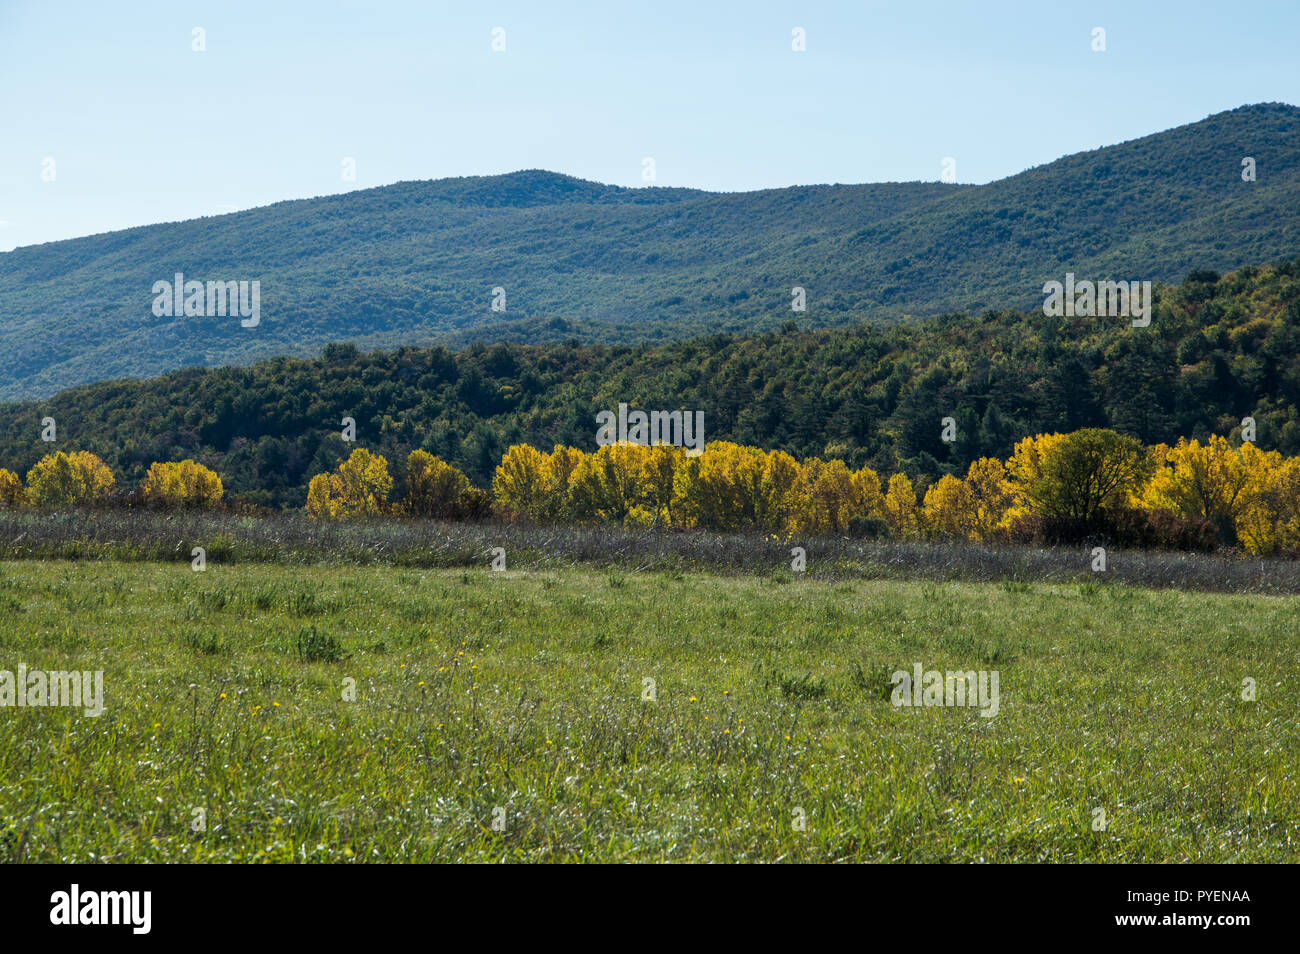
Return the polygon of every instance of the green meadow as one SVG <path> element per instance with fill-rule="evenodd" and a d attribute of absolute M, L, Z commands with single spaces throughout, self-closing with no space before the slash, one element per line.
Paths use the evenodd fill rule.
<path fill-rule="evenodd" d="M 573 568 L 514 571 L 210 564 L 201 574 L 185 563 L 0 562 L 0 670 L 103 670 L 104 714 L 54 707 L 0 707 L 0 860 L 33 862 L 834 861 L 913 862 L 1276 862 L 1300 860 L 1299 597 L 1206 594 L 1094 584 L 825 582 L 786 572 L 769 576 Z M 997 716 L 969 707 L 894 707 L 890 672 L 920 663 L 927 669 L 999 672 Z"/>

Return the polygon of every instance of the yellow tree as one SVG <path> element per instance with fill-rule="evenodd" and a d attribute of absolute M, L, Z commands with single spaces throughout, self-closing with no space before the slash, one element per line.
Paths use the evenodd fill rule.
<path fill-rule="evenodd" d="M 947 537 L 957 539 L 970 539 L 977 531 L 977 505 L 969 483 L 949 475 L 944 475 L 927 490 L 923 503 L 921 521 L 927 535 Z"/>
<path fill-rule="evenodd" d="M 677 495 L 677 472 L 686 458 L 682 447 L 657 442 L 643 456 L 641 497 L 643 501 L 643 508 L 653 517 L 652 524 L 659 526 L 673 525 L 679 522 L 680 501 Z"/>
<path fill-rule="evenodd" d="M 387 509 L 387 496 L 393 484 L 386 459 L 357 447 L 335 473 L 315 475 L 309 484 L 307 510 L 310 515 L 320 518 L 350 517 L 381 514 Z"/>
<path fill-rule="evenodd" d="M 339 499 L 332 495 L 332 482 L 330 474 L 323 473 L 314 476 L 309 482 L 307 498 L 305 509 L 309 516 L 318 519 L 333 519 L 340 516 L 341 506 Z"/>
<path fill-rule="evenodd" d="M 472 508 L 470 499 L 475 491 L 466 475 L 440 458 L 418 448 L 410 453 L 407 460 L 407 486 L 404 504 L 407 512 L 413 515 L 428 517 L 460 517 Z"/>
<path fill-rule="evenodd" d="M 910 479 L 903 473 L 891 475 L 883 504 L 883 514 L 892 536 L 898 539 L 915 539 L 919 533 L 919 519 L 916 494 Z"/>
<path fill-rule="evenodd" d="M 1283 458 L 1276 452 L 1247 451 L 1246 455 L 1255 473 L 1250 505 L 1238 516 L 1236 525 L 1240 542 L 1254 555 L 1300 552 L 1300 458 Z"/>
<path fill-rule="evenodd" d="M 1054 433 L 1027 437 L 1016 444 L 1011 458 L 1006 462 L 1005 469 L 1014 502 L 1007 518 L 1012 519 L 1034 512 L 1031 489 L 1041 484 L 1044 479 L 1044 462 L 1066 437 L 1062 434 Z"/>
<path fill-rule="evenodd" d="M 386 459 L 380 455 L 375 455 L 359 447 L 338 467 L 338 490 L 348 515 L 357 514 L 371 515 L 381 513 L 386 509 L 387 497 L 393 482 Z"/>
<path fill-rule="evenodd" d="M 686 520 L 693 525 L 716 530 L 739 530 L 757 526 L 761 483 L 767 456 L 757 449 L 728 442 L 709 442 L 701 455 L 686 458 L 678 471 L 679 485 L 678 491 Z"/>
<path fill-rule="evenodd" d="M 1159 461 L 1140 498 L 1142 505 L 1154 509 L 1169 509 L 1185 517 L 1198 517 L 1208 520 L 1218 528 L 1221 540 L 1230 545 L 1236 542 L 1238 521 L 1252 506 L 1260 490 L 1267 482 L 1267 470 L 1280 461 L 1280 456 L 1269 457 L 1249 443 L 1235 449 L 1224 437 L 1214 435 L 1203 445 L 1195 440 L 1180 439 L 1176 447 L 1163 449 L 1163 460 Z"/>
<path fill-rule="evenodd" d="M 1014 493 L 1002 462 L 994 458 L 981 458 L 971 464 L 964 482 L 969 490 L 974 507 L 972 522 L 973 535 L 980 540 L 989 540 L 1007 525 L 1008 515 L 1014 504 Z"/>
<path fill-rule="evenodd" d="M 853 482 L 857 497 L 858 516 L 884 518 L 884 499 L 879 475 L 869 467 L 864 467 L 853 474 Z"/>
<path fill-rule="evenodd" d="M 1023 440 L 1007 465 L 1019 503 L 1026 500 L 1030 510 L 1041 515 L 1090 522 L 1102 514 L 1125 507 L 1149 477 L 1150 459 L 1138 441 L 1107 429 L 1085 428 L 1062 436 L 1054 435 Z"/>
<path fill-rule="evenodd" d="M 850 520 L 859 513 L 859 494 L 852 474 L 842 460 L 834 459 L 827 461 L 814 458 L 804 463 L 803 477 L 807 495 L 807 503 L 801 529 L 816 533 L 838 533 L 847 529 Z"/>
<path fill-rule="evenodd" d="M 70 454 L 56 452 L 41 459 L 27 474 L 27 492 L 30 500 L 38 506 L 63 506 L 87 504 L 106 498 L 114 489 L 115 479 L 110 469 L 100 458 L 90 452 L 80 451 Z"/>
<path fill-rule="evenodd" d="M 788 532 L 796 527 L 806 503 L 800 465 L 792 456 L 780 451 L 772 451 L 766 457 L 760 477 L 758 498 L 756 510 L 756 521 L 760 526 L 779 532 Z"/>
<path fill-rule="evenodd" d="M 548 459 L 550 495 L 542 514 L 548 519 L 557 520 L 571 517 L 569 500 L 573 475 L 587 455 L 579 449 L 569 446 L 555 445 Z"/>
<path fill-rule="evenodd" d="M 623 443 L 602 446 L 593 454 L 584 457 L 575 469 L 570 480 L 569 501 L 573 515 L 579 522 L 622 521 L 643 504 L 641 492 L 644 482 L 645 455 L 649 449 L 641 445 Z"/>
<path fill-rule="evenodd" d="M 551 484 L 551 462 L 547 455 L 526 444 L 511 446 L 506 452 L 496 470 L 492 486 L 497 501 L 510 513 L 535 521 L 543 518 L 551 502 L 553 491 Z"/>
<path fill-rule="evenodd" d="M 5 469 L 0 468 L 0 509 L 17 509 L 26 502 L 26 494 L 21 479 L 15 474 Z"/>
<path fill-rule="evenodd" d="M 171 506 L 181 506 L 205 508 L 215 507 L 221 500 L 224 494 L 224 488 L 219 476 L 209 468 L 192 460 L 187 459 L 179 462 L 156 462 L 151 465 L 141 485 L 141 494 L 148 502 Z"/>

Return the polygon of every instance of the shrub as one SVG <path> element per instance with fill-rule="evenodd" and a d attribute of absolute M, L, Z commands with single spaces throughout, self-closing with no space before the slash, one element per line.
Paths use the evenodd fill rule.
<path fill-rule="evenodd" d="M 855 516 L 850 521 L 847 529 L 849 536 L 857 538 L 876 540 L 886 539 L 890 537 L 890 529 L 888 523 L 880 516 Z"/>
<path fill-rule="evenodd" d="M 1169 510 L 1126 509 L 1111 517 L 1113 538 L 1121 545 L 1150 549 L 1169 549 L 1182 551 L 1213 552 L 1220 544 L 1219 530 L 1214 522 L 1199 516 L 1184 516 Z"/>
<path fill-rule="evenodd" d="M 1219 541 L 1215 525 L 1204 518 L 1180 516 L 1172 511 L 1123 508 L 1091 519 L 1027 514 L 1016 518 L 1010 527 L 1009 538 L 1016 543 L 1055 546 L 1062 545 L 1101 544 L 1142 549 L 1170 549 L 1184 551 L 1210 552 L 1217 548 Z"/>

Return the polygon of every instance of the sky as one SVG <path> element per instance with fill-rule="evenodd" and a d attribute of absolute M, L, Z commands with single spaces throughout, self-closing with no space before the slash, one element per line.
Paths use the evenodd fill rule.
<path fill-rule="evenodd" d="M 989 182 L 1072 153 L 1133 139 L 1253 102 L 1300 102 L 1300 0 L 1121 2 L 891 0 L 887 2 L 619 2 L 400 2 L 119 0 L 0 0 L 0 250 L 157 222 L 180 220 L 401 181 L 543 169 L 624 186 L 641 186 L 652 158 L 655 185 L 735 191 L 814 183 L 939 180 L 947 158 L 957 182 Z M 1095 28 L 1103 28 L 1105 50 L 1096 50 Z"/>

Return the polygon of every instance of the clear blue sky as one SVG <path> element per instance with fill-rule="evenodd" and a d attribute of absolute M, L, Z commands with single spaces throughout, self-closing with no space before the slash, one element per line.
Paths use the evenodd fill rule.
<path fill-rule="evenodd" d="M 0 250 L 141 224 L 188 218 L 398 181 L 543 168 L 609 183 L 641 186 L 642 158 L 655 158 L 658 185 L 739 191 L 804 183 L 937 180 L 943 157 L 955 157 L 958 182 L 987 182 L 1069 154 L 1159 131 L 1250 102 L 1300 102 L 1298 0 L 1021 2 L 668 2 L 332 2 L 328 0 L 120 0 L 0 0 Z M 340 180 L 344 156 L 356 159 L 356 183 Z M 1106 28 L 1106 53 L 1091 51 L 1092 29 Z M 806 30 L 806 52 L 790 49 L 794 27 Z M 192 51 L 193 27 L 206 30 L 206 52 Z M 492 28 L 505 28 L 505 52 L 492 51 Z M 54 182 L 41 179 L 46 157 L 54 158 Z"/>

